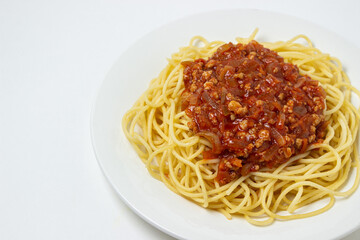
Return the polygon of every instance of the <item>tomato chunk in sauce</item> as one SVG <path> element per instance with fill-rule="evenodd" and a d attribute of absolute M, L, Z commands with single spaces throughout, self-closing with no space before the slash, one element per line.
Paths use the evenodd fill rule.
<path fill-rule="evenodd" d="M 264 167 L 275 167 L 287 161 L 291 157 L 305 151 L 310 144 L 323 141 L 327 124 L 324 119 L 325 100 L 326 94 L 318 81 L 313 80 L 308 76 L 300 76 L 298 66 L 283 61 L 285 60 L 276 53 L 266 48 L 254 40 L 245 45 L 228 43 L 221 46 L 208 60 L 202 59 L 191 61 L 182 62 L 184 69 L 184 81 L 185 89 L 181 96 L 182 108 L 190 119 L 188 123 L 189 129 L 200 136 L 208 139 L 212 144 L 212 149 L 204 152 L 204 159 L 219 158 L 220 162 L 216 179 L 221 185 L 225 184 L 241 176 Z"/>

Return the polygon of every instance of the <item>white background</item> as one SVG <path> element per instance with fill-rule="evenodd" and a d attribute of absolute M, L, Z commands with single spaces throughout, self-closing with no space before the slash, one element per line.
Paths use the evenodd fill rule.
<path fill-rule="evenodd" d="M 360 1 L 355 0 L 343 1 L 279 1 L 254 0 L 239 1 L 213 0 L 201 1 L 189 0 L 173 1 L 87 1 L 83 0 L 73 1 L 22 1 L 0 0 L 0 7 L 0 239 L 173 239 L 145 222 L 124 205 L 107 183 L 98 166 L 92 149 L 90 135 L 90 118 L 92 106 L 98 89 L 108 70 L 125 49 L 145 34 L 168 22 L 191 14 L 218 9 L 248 8 L 269 10 L 296 16 L 313 22 L 337 33 L 360 47 Z M 343 239 L 352 240 L 360 239 L 360 230 Z"/>

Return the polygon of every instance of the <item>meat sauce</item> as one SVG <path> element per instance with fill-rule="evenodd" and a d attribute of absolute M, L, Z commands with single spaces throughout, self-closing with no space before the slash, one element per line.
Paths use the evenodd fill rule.
<path fill-rule="evenodd" d="M 199 136 L 207 138 L 212 144 L 212 149 L 203 152 L 204 159 L 220 158 L 220 162 L 216 179 L 221 185 L 225 184 L 241 176 L 264 167 L 275 167 L 287 161 L 291 157 L 305 151 L 310 144 L 322 141 L 325 135 L 326 123 L 324 119 L 325 99 L 326 93 L 319 83 L 308 76 L 300 76 L 298 66 L 283 61 L 285 60 L 276 53 L 266 48 L 254 40 L 245 45 L 228 43 L 220 46 L 213 56 L 207 60 L 201 59 L 183 62 L 185 89 L 181 96 L 182 106 L 190 120 L 188 124 L 189 129 Z"/>

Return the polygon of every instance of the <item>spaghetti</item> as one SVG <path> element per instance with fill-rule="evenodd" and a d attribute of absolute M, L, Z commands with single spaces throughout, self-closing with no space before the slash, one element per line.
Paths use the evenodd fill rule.
<path fill-rule="evenodd" d="M 310 40 L 302 34 L 286 42 L 260 43 L 265 47 L 276 52 L 288 63 L 296 65 L 302 75 L 306 75 L 319 82 L 326 93 L 326 108 L 324 112 L 324 118 L 328 123 L 323 141 L 310 144 L 306 151 L 292 156 L 288 161 L 273 168 L 264 167 L 219 185 L 217 178 L 220 159 L 204 159 L 204 153 L 214 146 L 206 139 L 195 134 L 188 127 L 189 118 L 182 109 L 181 95 L 184 91 L 184 67 L 182 63 L 200 58 L 209 59 L 224 43 L 220 41 L 209 42 L 201 36 L 193 37 L 188 46 L 182 48 L 170 58 L 168 64 L 158 77 L 152 80 L 148 89 L 124 116 L 122 124 L 125 134 L 153 177 L 161 181 L 174 192 L 206 208 L 213 209 L 221 212 L 229 219 L 234 215 L 241 215 L 249 222 L 255 225 L 270 225 L 275 219 L 288 220 L 309 217 L 324 212 L 333 206 L 336 196 L 345 197 L 351 195 L 359 185 L 360 171 L 356 137 L 358 132 L 360 113 L 351 103 L 351 94 L 355 93 L 360 96 L 360 92 L 351 85 L 349 79 L 343 71 L 339 60 L 321 52 L 313 46 Z M 301 208 L 324 198 L 330 199 L 327 204 L 309 212 L 302 212 Z M 248 44 L 255 37 L 256 31 L 248 38 L 237 38 L 238 43 Z M 344 184 L 351 178 L 353 183 L 351 188 L 343 190 Z M 300 45 L 299 41 L 306 41 Z"/>

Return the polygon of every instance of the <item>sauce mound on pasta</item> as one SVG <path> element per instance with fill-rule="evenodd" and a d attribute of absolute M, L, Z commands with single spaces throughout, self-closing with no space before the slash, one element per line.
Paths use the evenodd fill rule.
<path fill-rule="evenodd" d="M 263 167 L 271 168 L 285 162 L 292 156 L 305 151 L 310 144 L 322 141 L 325 135 L 326 123 L 324 119 L 325 99 L 325 92 L 318 82 L 307 76 L 300 75 L 297 66 L 286 62 L 275 52 L 264 47 L 255 41 L 251 41 L 248 45 L 230 43 L 220 46 L 211 58 L 207 60 L 201 59 L 183 62 L 185 89 L 181 96 L 182 108 L 190 119 L 188 123 L 190 130 L 200 136 L 207 138 L 212 144 L 212 149 L 203 153 L 204 159 L 219 158 L 220 162 L 216 179 L 220 184 L 225 184 L 252 171 L 256 171 Z"/>

